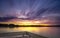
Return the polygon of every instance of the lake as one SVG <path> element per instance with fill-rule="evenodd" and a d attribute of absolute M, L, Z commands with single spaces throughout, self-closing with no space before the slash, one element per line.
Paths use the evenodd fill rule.
<path fill-rule="evenodd" d="M 0 33 L 13 32 L 17 32 L 26 31 L 34 33 L 40 35 L 45 36 L 49 38 L 60 38 L 60 27 L 13 27 L 15 28 L 3 27 L 5 28 L 0 27 Z"/>

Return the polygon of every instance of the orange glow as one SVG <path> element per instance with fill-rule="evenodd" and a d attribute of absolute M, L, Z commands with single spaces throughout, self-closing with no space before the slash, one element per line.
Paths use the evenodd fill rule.
<path fill-rule="evenodd" d="M 11 21 L 5 22 L 0 22 L 2 24 L 10 24 L 21 25 L 38 25 L 47 26 L 51 24 L 45 24 L 45 22 L 49 21 L 47 20 L 15 20 Z"/>
<path fill-rule="evenodd" d="M 23 25 L 32 25 L 34 23 L 27 21 L 22 21 L 18 24 Z"/>
<path fill-rule="evenodd" d="M 20 21 L 16 24 L 21 25 L 39 25 L 48 26 L 50 24 L 45 24 L 41 21 L 38 21 L 34 20 L 35 21 L 29 20 L 23 20 L 25 21 Z M 45 21 L 44 20 L 44 22 L 45 22 Z"/>

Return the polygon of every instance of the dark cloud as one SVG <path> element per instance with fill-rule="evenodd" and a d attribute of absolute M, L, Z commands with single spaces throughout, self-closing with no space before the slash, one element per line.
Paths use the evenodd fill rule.
<path fill-rule="evenodd" d="M 0 18 L 2 15 L 4 18 L 5 16 L 14 16 L 15 17 L 15 16 L 18 17 L 20 15 L 21 16 L 21 15 L 27 16 L 29 19 L 41 19 L 44 18 L 44 16 L 48 18 L 49 16 L 51 16 L 53 20 L 53 15 L 55 19 L 54 20 L 59 20 L 60 16 L 59 14 L 60 14 L 60 0 L 0 0 Z M 57 17 L 56 19 L 55 17 Z M 54 14 L 56 14 L 54 15 Z M 58 16 L 59 16 L 59 17 Z M 58 19 L 57 18 L 58 18 Z"/>

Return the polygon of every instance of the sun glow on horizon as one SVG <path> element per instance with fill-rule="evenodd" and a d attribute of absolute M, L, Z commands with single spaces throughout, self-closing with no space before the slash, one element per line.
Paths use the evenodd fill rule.
<path fill-rule="evenodd" d="M 34 20 L 25 20 L 17 22 L 18 25 L 22 25 L 26 26 L 30 25 L 28 26 L 33 25 L 38 25 L 47 26 L 51 24 L 45 24 L 43 23 L 47 20 L 43 21 L 40 21 Z"/>
<path fill-rule="evenodd" d="M 47 26 L 51 24 L 46 24 L 44 23 L 48 21 L 45 20 L 45 21 L 33 20 L 19 20 L 17 21 L 13 22 L 15 21 L 11 22 L 13 21 L 5 22 L 0 22 L 2 24 L 10 24 L 21 25 L 26 25 L 24 26 L 31 25 L 38 25 Z"/>

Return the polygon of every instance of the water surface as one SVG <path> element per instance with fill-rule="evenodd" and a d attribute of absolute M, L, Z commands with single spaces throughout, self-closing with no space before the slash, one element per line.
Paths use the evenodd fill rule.
<path fill-rule="evenodd" d="M 30 32 L 44 36 L 45 36 L 49 38 L 60 38 L 60 27 L 18 27 L 10 28 L 6 27 L 8 28 L 0 28 L 0 33 L 13 32 L 17 32 L 26 31 Z"/>

